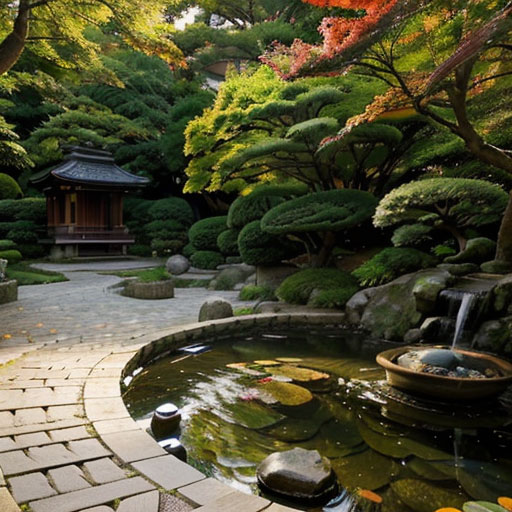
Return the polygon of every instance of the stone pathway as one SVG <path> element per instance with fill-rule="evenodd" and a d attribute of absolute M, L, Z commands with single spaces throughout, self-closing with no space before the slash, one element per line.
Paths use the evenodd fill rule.
<path fill-rule="evenodd" d="M 70 280 L 62 283 L 20 287 L 18 302 L 0 306 L 0 363 L 5 364 L 0 369 L 0 512 L 16 512 L 23 510 L 37 512 L 180 512 L 195 509 L 200 512 L 282 512 L 291 510 L 259 497 L 242 494 L 210 478 L 165 452 L 129 415 L 120 396 L 119 380 L 123 368 L 138 350 L 150 341 L 196 321 L 199 309 L 208 294 L 222 295 L 238 307 L 237 292 L 208 292 L 203 289 L 176 289 L 176 298 L 156 301 L 142 301 L 116 295 L 108 288 L 121 280 L 114 276 L 98 275 L 98 271 L 148 265 L 148 261 L 112 262 L 54 266 L 47 263 L 44 268 L 62 270 Z"/>

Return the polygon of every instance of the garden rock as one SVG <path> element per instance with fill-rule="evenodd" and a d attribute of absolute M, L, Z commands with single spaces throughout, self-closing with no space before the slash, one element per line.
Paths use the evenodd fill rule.
<path fill-rule="evenodd" d="M 322 457 L 318 451 L 297 448 L 287 451 L 273 453 L 261 462 L 257 470 L 258 483 L 265 490 L 293 499 L 310 501 L 321 501 L 325 502 L 335 494 L 337 486 L 336 479 L 330 462 L 326 457 Z"/>
<path fill-rule="evenodd" d="M 455 276 L 461 276 L 480 271 L 478 265 L 471 263 L 462 263 L 458 264 L 454 263 L 445 263 L 437 265 L 437 268 L 444 270 Z"/>
<path fill-rule="evenodd" d="M 174 255 L 169 257 L 166 263 L 166 269 L 170 274 L 175 275 L 180 275 L 188 271 L 190 267 L 190 262 L 185 256 L 181 255 Z"/>
<path fill-rule="evenodd" d="M 237 289 L 237 285 L 240 285 L 238 289 L 242 288 L 247 278 L 254 273 L 255 268 L 252 266 L 244 264 L 229 266 L 222 269 L 216 277 L 209 283 L 209 289 L 216 290 L 232 290 Z"/>
<path fill-rule="evenodd" d="M 480 350 L 496 353 L 503 354 L 510 356 L 512 353 L 512 315 L 498 320 L 492 320 L 482 323 L 478 331 L 475 335 L 473 341 L 474 347 Z"/>
<path fill-rule="evenodd" d="M 270 288 L 275 289 L 289 276 L 297 272 L 299 268 L 291 266 L 280 265 L 278 266 L 257 266 L 256 273 L 256 284 L 259 286 L 266 286 Z"/>
<path fill-rule="evenodd" d="M 16 280 L 9 280 L 0 282 L 0 304 L 3 304 L 16 301 L 18 298 L 18 284 Z"/>
<path fill-rule="evenodd" d="M 359 325 L 365 308 L 370 300 L 376 292 L 377 288 L 368 288 L 360 291 L 354 294 L 345 305 L 345 311 L 347 315 L 347 319 L 349 323 L 355 325 Z"/>
<path fill-rule="evenodd" d="M 480 268 L 484 272 L 488 273 L 501 274 L 505 274 L 512 273 L 512 264 L 508 262 L 497 260 L 492 260 L 481 264 Z"/>
<path fill-rule="evenodd" d="M 466 248 L 458 254 L 456 255 L 445 258 L 444 262 L 449 263 L 481 263 L 488 260 L 494 256 L 496 249 L 496 244 L 493 240 L 483 237 L 467 240 Z"/>
<path fill-rule="evenodd" d="M 416 310 L 422 313 L 430 313 L 435 310 L 437 298 L 440 292 L 447 287 L 452 281 L 452 277 L 450 273 L 445 270 L 437 269 L 424 272 L 422 276 L 417 279 L 412 290 L 416 303 Z"/>
<path fill-rule="evenodd" d="M 404 336 L 404 342 L 408 344 L 414 344 L 420 342 L 422 338 L 422 333 L 421 329 L 416 328 L 414 329 L 410 329 Z"/>
<path fill-rule="evenodd" d="M 0 257 L 0 282 L 4 281 L 5 279 L 5 274 L 8 261 L 5 259 L 1 259 Z"/>
<path fill-rule="evenodd" d="M 512 314 L 512 275 L 508 275 L 502 279 L 496 284 L 492 290 L 491 295 L 491 301 L 492 307 L 495 312 L 499 314 L 504 314 L 508 313 Z"/>
<path fill-rule="evenodd" d="M 214 297 L 204 302 L 200 309 L 199 316 L 199 321 L 213 320 L 218 319 L 225 318 L 233 316 L 233 311 L 232 307 L 230 303 L 224 299 L 219 297 Z"/>

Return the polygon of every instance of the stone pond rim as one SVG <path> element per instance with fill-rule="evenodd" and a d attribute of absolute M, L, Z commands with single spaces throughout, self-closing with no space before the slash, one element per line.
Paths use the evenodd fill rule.
<path fill-rule="evenodd" d="M 411 350 L 424 350 L 441 347 L 417 346 L 404 346 L 387 350 L 378 354 L 376 358 L 377 363 L 385 369 L 388 383 L 392 386 L 407 392 L 433 398 L 442 399 L 449 402 L 461 400 L 466 401 L 477 400 L 498 395 L 505 391 L 508 386 L 512 384 L 512 364 L 504 360 L 491 355 L 477 352 L 455 349 L 456 352 L 466 356 L 483 360 L 491 367 L 499 369 L 503 376 L 483 379 L 476 379 L 444 376 L 418 372 L 407 368 L 402 367 L 395 363 L 398 357 Z"/>

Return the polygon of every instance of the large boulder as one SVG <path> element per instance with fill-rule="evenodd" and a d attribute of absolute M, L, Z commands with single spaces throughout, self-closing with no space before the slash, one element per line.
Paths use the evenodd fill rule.
<path fill-rule="evenodd" d="M 426 271 L 416 280 L 412 290 L 413 295 L 416 302 L 416 310 L 422 313 L 431 313 L 435 310 L 437 298 L 440 292 L 446 288 L 452 283 L 453 279 L 450 273 L 445 270 L 440 269 Z"/>
<path fill-rule="evenodd" d="M 456 255 L 445 258 L 444 262 L 449 263 L 481 263 L 488 260 L 494 256 L 496 249 L 496 242 L 490 239 L 483 237 L 479 237 L 468 240 L 465 249 Z"/>
<path fill-rule="evenodd" d="M 318 451 L 298 448 L 287 451 L 273 453 L 262 461 L 257 470 L 258 483 L 265 490 L 292 499 L 309 502 L 326 502 L 336 493 L 337 485 L 335 474 L 332 470 L 330 461 L 326 457 L 322 457 Z"/>
<path fill-rule="evenodd" d="M 173 275 L 180 275 L 188 271 L 190 267 L 190 262 L 185 256 L 181 255 L 174 255 L 169 257 L 166 263 L 166 268 L 167 272 Z"/>
<path fill-rule="evenodd" d="M 502 315 L 505 314 L 512 314 L 512 274 L 506 276 L 497 283 L 493 288 L 491 292 L 491 306 L 494 312 Z"/>
<path fill-rule="evenodd" d="M 377 288 L 368 288 L 359 291 L 352 296 L 348 301 L 345 306 L 345 310 L 347 317 L 347 321 L 351 324 L 355 325 L 359 325 L 364 311 L 370 300 L 376 292 Z"/>
<path fill-rule="evenodd" d="M 198 321 L 202 321 L 219 319 L 231 317 L 233 316 L 233 312 L 232 305 L 226 300 L 220 297 L 212 297 L 202 304 L 200 309 Z"/>
<path fill-rule="evenodd" d="M 232 290 L 243 287 L 247 278 L 255 273 L 255 267 L 245 264 L 239 264 L 237 265 L 229 266 L 222 269 L 216 277 L 209 283 L 209 289 L 216 290 Z"/>
<path fill-rule="evenodd" d="M 508 316 L 497 320 L 492 320 L 482 323 L 478 331 L 473 338 L 473 346 L 480 350 L 511 356 L 512 354 L 512 316 Z"/>

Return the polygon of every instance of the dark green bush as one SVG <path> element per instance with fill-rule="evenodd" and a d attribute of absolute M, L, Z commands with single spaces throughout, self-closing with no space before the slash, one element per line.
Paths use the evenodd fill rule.
<path fill-rule="evenodd" d="M 20 228 L 15 228 L 8 231 L 6 235 L 6 238 L 13 241 L 18 244 L 32 244 L 37 243 L 38 239 L 37 235 L 33 231 Z"/>
<path fill-rule="evenodd" d="M 260 221 L 255 220 L 246 225 L 241 231 L 238 238 L 238 245 L 241 257 L 244 262 L 251 265 L 270 265 L 277 264 L 284 260 L 299 255 L 303 247 L 280 236 L 274 236 L 264 232 L 261 230 Z"/>
<path fill-rule="evenodd" d="M 4 240 L 0 240 L 0 251 L 10 250 L 14 249 L 15 250 L 17 249 L 17 245 L 11 240 L 3 239 Z"/>
<path fill-rule="evenodd" d="M 241 289 L 239 296 L 240 300 L 251 300 L 270 301 L 274 301 L 277 299 L 273 290 L 267 286 L 247 285 Z"/>
<path fill-rule="evenodd" d="M 203 250 L 194 252 L 190 258 L 192 266 L 202 269 L 216 269 L 218 265 L 224 264 L 224 258 L 219 252 Z"/>
<path fill-rule="evenodd" d="M 177 239 L 171 240 L 167 240 L 153 239 L 151 242 L 151 249 L 157 252 L 158 256 L 168 256 L 180 253 L 183 248 L 186 241 Z"/>
<path fill-rule="evenodd" d="M 139 244 L 136 244 L 128 246 L 128 254 L 141 257 L 147 257 L 152 255 L 152 250 L 150 246 L 146 245 Z"/>
<path fill-rule="evenodd" d="M 335 288 L 337 289 L 323 290 L 321 291 L 309 300 L 308 305 L 319 308 L 324 308 L 333 309 L 335 308 L 342 309 L 348 301 L 355 293 L 352 288 Z"/>
<path fill-rule="evenodd" d="M 38 244 L 34 244 L 26 243 L 24 244 L 20 244 L 18 248 L 22 255 L 23 259 L 36 259 L 44 257 L 47 253 L 44 246 Z"/>
<path fill-rule="evenodd" d="M 4 238 L 11 239 L 6 235 L 12 230 L 22 232 L 32 233 L 36 231 L 37 227 L 34 222 L 30 221 L 20 220 L 21 221 L 7 222 L 0 222 L 0 238 Z"/>
<path fill-rule="evenodd" d="M 401 226 L 395 230 L 391 240 L 395 247 L 415 247 L 424 245 L 427 243 L 432 241 L 432 239 L 429 235 L 433 228 L 430 226 L 422 224 L 412 224 Z"/>
<path fill-rule="evenodd" d="M 232 204 L 229 209 L 227 223 L 229 227 L 240 229 L 249 223 L 255 220 L 260 220 L 264 214 L 274 207 L 286 201 L 286 198 L 278 195 L 268 195 L 270 196 L 250 194 L 238 197 Z"/>
<path fill-rule="evenodd" d="M 226 222 L 227 216 L 218 216 L 203 219 L 193 224 L 188 233 L 190 241 L 197 250 L 206 251 L 218 251 L 217 238 L 221 233 L 227 229 Z"/>
<path fill-rule="evenodd" d="M 361 286 L 365 287 L 379 285 L 391 281 L 403 274 L 432 266 L 436 263 L 436 259 L 428 254 L 412 248 L 386 248 L 366 262 L 352 273 L 358 280 Z"/>
<path fill-rule="evenodd" d="M 188 228 L 194 221 L 194 214 L 192 208 L 186 200 L 176 197 L 171 197 L 169 198 L 161 199 L 153 202 L 148 211 L 150 217 L 154 220 L 172 220 L 182 225 L 183 227 Z"/>
<path fill-rule="evenodd" d="M 457 251 L 452 247 L 451 247 L 447 245 L 441 244 L 436 246 L 432 249 L 432 253 L 437 257 L 442 258 L 446 256 L 450 256 L 455 255 Z"/>
<path fill-rule="evenodd" d="M 126 225 L 132 222 L 136 223 L 141 226 L 153 220 L 149 214 L 149 208 L 153 205 L 154 201 L 133 197 L 125 197 L 123 205 L 123 213 Z"/>
<path fill-rule="evenodd" d="M 345 303 L 359 289 L 356 278 L 350 274 L 343 271 L 332 268 L 310 268 L 298 272 L 290 276 L 283 281 L 276 291 L 276 295 L 279 299 L 292 304 L 307 304 L 311 301 L 313 302 L 317 293 L 319 294 L 328 290 L 336 290 L 338 294 L 339 307 L 344 304 L 341 299 L 345 298 Z M 315 290 L 315 296 L 311 296 Z"/>
<path fill-rule="evenodd" d="M 7 260 L 9 264 L 13 264 L 17 263 L 21 261 L 22 257 L 21 253 L 17 250 L 8 250 L 4 251 L 0 251 L 0 259 L 5 259 Z"/>
<path fill-rule="evenodd" d="M 46 225 L 47 220 L 46 205 L 46 200 L 43 198 L 23 198 L 25 199 L 11 200 L 0 200 L 0 222 L 6 222 L 20 220 L 32 221 L 36 224 L 41 225 Z"/>
<path fill-rule="evenodd" d="M 185 245 L 182 250 L 182 255 L 190 259 L 190 257 L 198 250 L 190 243 L 189 243 Z"/>
<path fill-rule="evenodd" d="M 186 230 L 182 227 L 180 223 L 174 220 L 154 220 L 144 226 L 144 229 L 148 235 L 150 240 L 155 239 L 159 239 L 163 240 L 170 239 L 178 239 L 187 241 L 187 237 Z"/>
<path fill-rule="evenodd" d="M 21 189 L 16 181 L 10 176 L 4 173 L 0 173 L 0 199 L 17 199 L 23 195 Z"/>
<path fill-rule="evenodd" d="M 235 229 L 229 229 L 220 233 L 217 238 L 217 245 L 221 253 L 227 256 L 236 255 L 239 253 L 238 246 L 238 242 L 239 230 Z"/>

